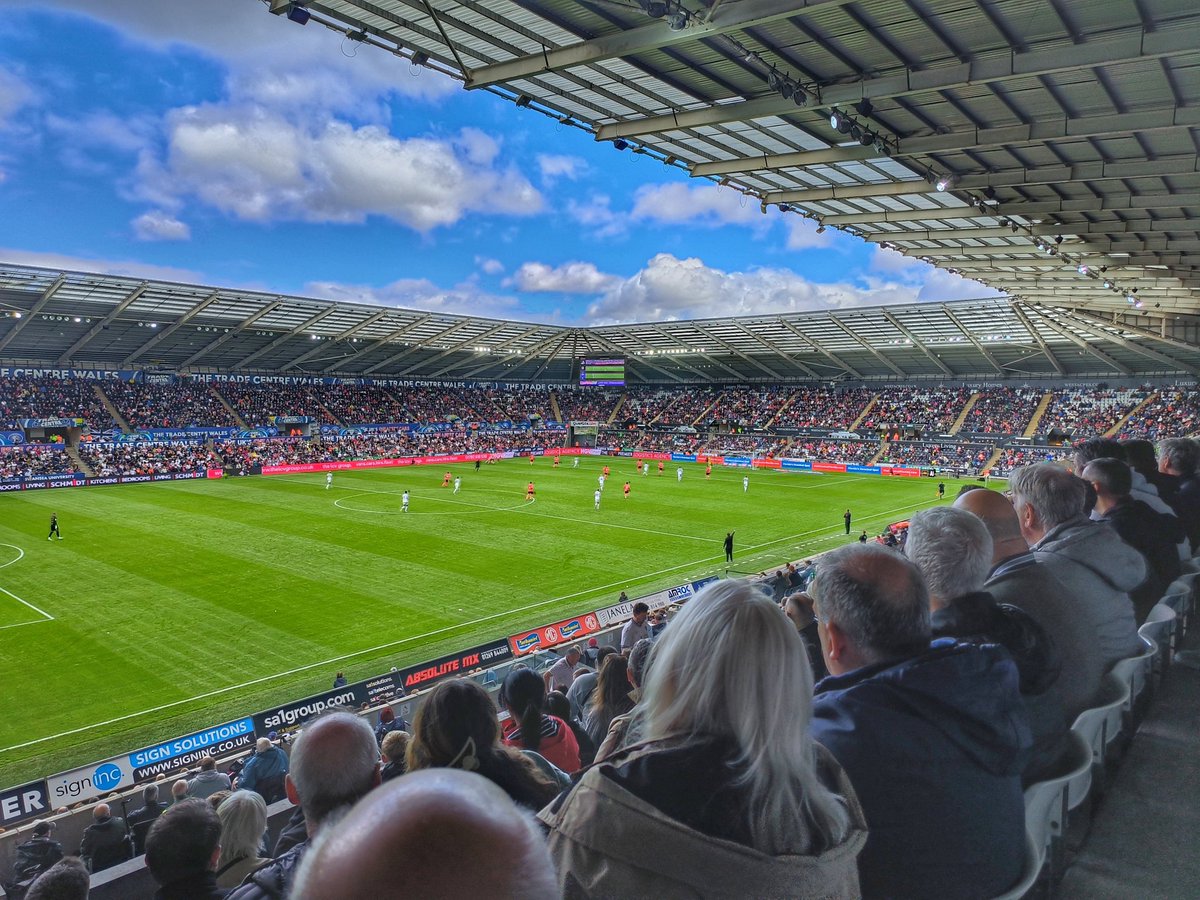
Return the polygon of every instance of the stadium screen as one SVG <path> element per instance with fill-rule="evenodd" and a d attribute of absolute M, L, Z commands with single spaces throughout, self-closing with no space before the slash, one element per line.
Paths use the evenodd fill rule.
<path fill-rule="evenodd" d="M 580 385 L 609 386 L 625 386 L 625 358 L 607 358 L 605 359 L 584 359 L 581 364 L 580 371 Z"/>

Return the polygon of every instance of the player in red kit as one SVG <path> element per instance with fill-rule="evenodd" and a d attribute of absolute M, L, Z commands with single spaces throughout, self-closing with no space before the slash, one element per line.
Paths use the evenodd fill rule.
<path fill-rule="evenodd" d="M 706 479 L 710 478 L 712 471 L 712 466 L 710 462 L 706 467 Z"/>
<path fill-rule="evenodd" d="M 526 501 L 531 501 L 535 499 L 535 487 L 534 482 L 530 481 L 527 486 Z"/>
<path fill-rule="evenodd" d="M 623 492 L 624 498 L 628 500 L 631 490 L 631 485 L 629 481 L 624 482 Z"/>
<path fill-rule="evenodd" d="M 444 487 L 449 486 L 451 482 L 452 476 L 451 472 L 448 469 L 444 474 L 443 482 L 441 486 Z"/>

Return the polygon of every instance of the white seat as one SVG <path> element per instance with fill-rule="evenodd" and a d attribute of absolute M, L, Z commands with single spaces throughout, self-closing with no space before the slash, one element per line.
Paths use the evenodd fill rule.
<path fill-rule="evenodd" d="M 1168 606 L 1176 612 L 1176 625 L 1178 633 L 1178 640 L 1182 640 L 1186 633 L 1192 605 L 1192 589 L 1190 583 L 1180 578 L 1170 584 L 1159 603 Z"/>
<path fill-rule="evenodd" d="M 1158 648 L 1154 641 L 1139 634 L 1143 647 L 1143 653 L 1118 661 L 1109 672 L 1128 686 L 1129 697 L 1123 708 L 1132 729 L 1139 711 L 1138 703 L 1145 691 L 1148 683 L 1154 658 L 1158 652 Z"/>
<path fill-rule="evenodd" d="M 1153 672 L 1156 680 L 1161 681 L 1175 648 L 1174 643 L 1176 614 L 1174 610 L 1160 603 L 1152 608 L 1145 622 L 1139 629 L 1139 635 L 1154 641 L 1159 648 L 1159 652 L 1154 659 Z"/>
<path fill-rule="evenodd" d="M 1073 731 L 1068 734 L 1068 745 L 1059 775 L 1030 785 L 1024 792 L 1026 827 L 1028 835 L 1043 847 L 1043 856 L 1050 867 L 1046 878 L 1052 886 L 1061 874 L 1061 861 L 1068 814 L 1068 789 L 1071 782 L 1082 776 L 1089 776 L 1093 758 L 1092 748 L 1080 733 Z"/>
<path fill-rule="evenodd" d="M 1044 847 L 1040 848 L 1032 836 L 1026 833 L 1026 858 L 1025 867 L 1020 880 L 1015 886 L 1008 891 L 994 898 L 994 900 L 1020 900 L 1030 891 L 1037 881 L 1044 861 Z"/>
<path fill-rule="evenodd" d="M 1102 682 L 1095 706 L 1081 712 L 1070 729 L 1077 733 L 1086 741 L 1092 752 L 1091 774 L 1079 774 L 1070 781 L 1068 792 L 1068 809 L 1075 809 L 1086 799 L 1090 785 L 1095 782 L 1098 790 L 1103 789 L 1104 764 L 1108 746 L 1117 735 L 1109 736 L 1114 712 L 1116 717 L 1118 735 L 1121 711 L 1129 695 L 1128 685 L 1109 673 Z"/>

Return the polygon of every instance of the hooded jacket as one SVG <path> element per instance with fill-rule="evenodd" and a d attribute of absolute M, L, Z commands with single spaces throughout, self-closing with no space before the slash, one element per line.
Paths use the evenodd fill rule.
<path fill-rule="evenodd" d="M 214 770 L 202 771 L 190 780 L 186 797 L 204 799 L 221 790 L 231 790 L 231 780 L 227 774 Z"/>
<path fill-rule="evenodd" d="M 1173 514 L 1169 516 L 1158 513 L 1147 504 L 1137 499 L 1127 499 L 1109 509 L 1099 520 L 1113 528 L 1124 542 L 1142 554 L 1147 566 L 1147 576 L 1144 582 L 1131 593 L 1137 623 L 1144 622 L 1151 609 L 1163 597 L 1169 586 L 1182 572 L 1177 547 L 1180 540 L 1186 540 L 1181 523 Z"/>
<path fill-rule="evenodd" d="M 824 783 L 846 800 L 851 826 L 842 842 L 814 853 L 803 852 L 768 855 L 735 838 L 739 794 L 732 772 L 709 752 L 712 748 L 703 743 L 665 752 L 655 745 L 644 746 L 586 770 L 579 783 L 538 815 L 549 830 L 549 848 L 556 865 L 563 897 L 679 898 L 812 897 L 834 900 L 858 897 L 856 858 L 866 839 L 866 824 L 848 777 L 824 748 L 816 747 L 818 770 Z M 690 825 L 663 810 L 662 805 L 672 806 Z M 703 778 L 704 792 L 692 789 Z"/>
<path fill-rule="evenodd" d="M 288 755 L 280 748 L 274 745 L 261 753 L 256 750 L 243 767 L 238 779 L 238 789 L 260 791 L 265 781 L 273 785 L 281 782 L 281 778 L 288 773 Z M 271 802 L 276 798 L 264 798 Z"/>
<path fill-rule="evenodd" d="M 1087 617 L 1106 670 L 1118 661 L 1138 653 L 1139 645 L 1133 605 L 1129 594 L 1146 579 L 1146 562 L 1139 552 L 1125 543 L 1107 526 L 1092 522 L 1081 514 L 1052 528 L 1031 549 L 1036 559 L 1047 566 L 1069 591 L 1078 604 L 1080 615 Z"/>
<path fill-rule="evenodd" d="M 244 881 L 227 895 L 228 900 L 281 900 L 290 894 L 293 881 L 309 845 L 305 842 L 294 845 L 290 850 L 247 875 Z"/>
<path fill-rule="evenodd" d="M 919 657 L 871 665 L 820 681 L 814 699 L 812 735 L 830 751 L 849 775 L 871 829 L 858 863 L 863 897 L 916 898 L 957 898 L 995 896 L 1011 888 L 1022 875 L 1025 853 L 1024 804 L 1020 777 L 1031 742 L 1016 666 L 1003 648 L 993 645 L 957 644 L 952 639 L 938 639 Z"/>
<path fill-rule="evenodd" d="M 1048 566 L 1038 562 L 1033 553 L 1027 551 L 1001 561 L 989 574 L 985 589 L 998 602 L 1017 607 L 1030 615 L 1053 637 L 1062 661 L 1062 670 L 1054 688 L 1059 694 L 1067 723 L 1073 722 L 1080 712 L 1093 706 L 1107 667 L 1094 639 L 1096 624 L 1086 615 L 1091 607 L 1080 603 L 1050 571 Z"/>
<path fill-rule="evenodd" d="M 46 836 L 32 838 L 18 845 L 16 849 L 16 856 L 13 867 L 13 874 L 16 879 L 26 879 L 44 872 L 64 856 L 61 843 Z"/>
<path fill-rule="evenodd" d="M 1018 669 L 1020 692 L 1026 708 L 1033 744 L 1023 775 L 1023 783 L 1028 784 L 1054 773 L 1067 747 L 1066 737 L 1069 725 L 1057 686 L 1062 670 L 1061 656 L 1053 639 L 1032 616 L 1017 607 L 998 603 L 988 592 L 973 592 L 953 600 L 931 614 L 931 623 L 935 637 L 951 637 L 961 642 L 999 645 L 1008 651 Z"/>

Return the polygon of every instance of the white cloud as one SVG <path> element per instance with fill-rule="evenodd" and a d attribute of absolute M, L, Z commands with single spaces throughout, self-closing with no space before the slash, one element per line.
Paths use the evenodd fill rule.
<path fill-rule="evenodd" d="M 620 277 L 600 272 L 593 263 L 574 261 L 555 267 L 538 262 L 525 262 L 506 283 L 528 293 L 542 292 L 576 294 L 598 294 L 618 287 L 622 281 Z"/>
<path fill-rule="evenodd" d="M 660 253 L 651 259 L 643 269 L 611 290 L 587 309 L 589 324 L 601 324 L 760 314 L 774 312 L 831 309 L 916 302 L 920 286 L 872 279 L 860 284 L 851 282 L 815 283 L 790 270 L 767 268 L 728 272 L 709 267 L 697 258 L 680 259 L 668 253 Z"/>
<path fill-rule="evenodd" d="M 462 284 L 450 289 L 442 288 L 427 279 L 401 279 L 380 287 L 325 281 L 311 282 L 305 285 L 304 294 L 333 300 L 370 303 L 416 310 L 455 313 L 497 318 L 526 319 L 518 300 L 514 297 L 493 294 L 475 289 L 472 285 Z"/>
<path fill-rule="evenodd" d="M 11 68 L 0 66 L 0 128 L 4 128 L 20 109 L 37 102 L 38 95 L 31 85 L 17 72 Z"/>
<path fill-rule="evenodd" d="M 681 183 L 642 186 L 636 191 L 632 215 L 635 220 L 666 224 L 686 224 L 713 227 L 730 224 L 767 226 L 771 223 L 761 213 L 758 203 L 735 191 L 713 185 L 692 187 Z"/>
<path fill-rule="evenodd" d="M 544 154 L 538 154 L 536 159 L 543 183 L 549 185 L 560 179 L 577 180 L 588 168 L 585 160 L 575 156 Z"/>
<path fill-rule="evenodd" d="M 156 210 L 146 212 L 131 222 L 136 237 L 143 241 L 171 241 L 188 240 L 190 236 L 190 229 L 188 225 L 168 213 Z"/>
<path fill-rule="evenodd" d="M 476 256 L 475 261 L 480 270 L 485 274 L 494 276 L 502 273 L 506 270 L 503 263 L 496 259 Z"/>
<path fill-rule="evenodd" d="M 168 117 L 165 159 L 146 152 L 139 163 L 137 194 L 159 207 L 176 210 L 185 199 L 193 197 L 233 217 L 248 221 L 359 222 L 378 214 L 422 232 L 457 222 L 469 212 L 525 216 L 542 210 L 543 198 L 520 172 L 491 164 L 498 148 L 493 140 L 471 128 L 452 140 L 425 138 L 397 139 L 378 126 L 355 127 L 345 122 L 299 123 L 260 107 L 218 104 L 175 109 Z"/>
<path fill-rule="evenodd" d="M 873 251 L 870 262 L 870 268 L 874 271 L 890 273 L 910 273 L 923 267 L 932 268 L 926 263 L 916 258 L 905 255 L 895 250 L 878 245 L 874 245 Z"/>
<path fill-rule="evenodd" d="M 569 217 L 579 224 L 590 230 L 595 237 L 611 237 L 622 234 L 626 228 L 626 219 L 613 211 L 611 207 L 611 197 L 603 194 L 593 194 L 581 203 L 569 198 L 566 210 Z"/>
<path fill-rule="evenodd" d="M 0 260 L 9 265 L 41 267 L 51 269 L 134 277 L 189 283 L 202 283 L 206 280 L 202 274 L 192 270 L 162 266 L 127 260 L 111 260 L 54 253 L 47 253 L 11 248 L 0 248 Z"/>
<path fill-rule="evenodd" d="M 830 231 L 817 232 L 818 222 L 796 215 L 787 215 L 785 219 L 788 235 L 786 245 L 788 250 L 801 250 L 831 247 L 832 240 Z"/>
<path fill-rule="evenodd" d="M 963 299 L 979 299 L 1003 296 L 1002 292 L 975 281 L 963 277 L 892 249 L 876 246 L 869 265 L 870 270 L 899 280 L 906 284 L 917 287 L 916 301 L 933 302 Z"/>

